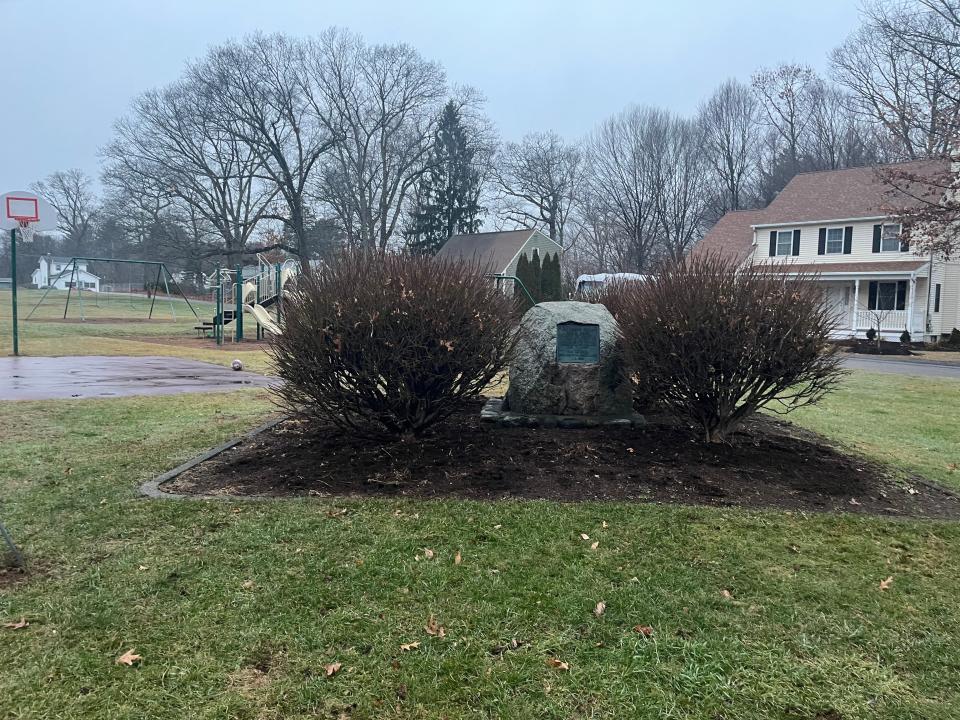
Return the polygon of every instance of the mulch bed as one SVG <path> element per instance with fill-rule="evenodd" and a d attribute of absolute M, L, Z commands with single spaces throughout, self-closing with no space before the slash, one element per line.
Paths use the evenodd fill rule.
<path fill-rule="evenodd" d="M 843 452 L 816 434 L 767 417 L 754 418 L 726 445 L 701 444 L 691 429 L 676 423 L 655 423 L 641 429 L 540 429 L 496 427 L 479 422 L 479 404 L 451 418 L 430 436 L 417 441 L 382 444 L 347 435 L 331 428 L 312 428 L 290 419 L 195 467 L 161 486 L 166 491 L 188 494 L 283 497 L 314 496 L 362 496 L 477 499 L 540 498 L 561 501 L 607 500 L 676 503 L 912 517 L 960 518 L 960 499 L 920 480 L 895 480 L 884 466 Z"/>

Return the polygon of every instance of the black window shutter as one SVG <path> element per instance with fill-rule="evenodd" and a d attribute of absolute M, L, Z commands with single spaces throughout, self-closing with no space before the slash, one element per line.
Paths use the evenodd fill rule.
<path fill-rule="evenodd" d="M 826 251 L 826 242 L 827 228 L 819 228 L 818 245 L 818 255 L 824 255 Z"/>
<path fill-rule="evenodd" d="M 851 254 L 852 252 L 853 226 L 846 226 L 844 229 L 843 254 Z"/>
<path fill-rule="evenodd" d="M 878 281 L 876 281 L 870 281 L 868 291 L 868 310 L 877 310 Z"/>
<path fill-rule="evenodd" d="M 800 236 L 801 232 L 800 229 L 795 229 L 793 232 L 792 256 L 798 256 L 800 252 Z"/>
<path fill-rule="evenodd" d="M 896 310 L 904 310 L 906 305 L 907 281 L 897 281 Z"/>
<path fill-rule="evenodd" d="M 769 256 L 772 257 L 776 256 L 777 252 L 777 231 L 771 231 L 770 235 Z"/>
<path fill-rule="evenodd" d="M 905 237 L 902 236 L 900 243 L 900 251 L 905 252 L 909 251 L 909 240 Z M 902 233 L 902 228 L 901 231 Z"/>
<path fill-rule="evenodd" d="M 881 245 L 882 225 L 878 224 L 873 226 L 873 244 L 872 253 L 879 253 L 881 249 Z"/>
<path fill-rule="evenodd" d="M 934 312 L 939 312 L 940 310 L 941 288 L 941 284 L 937 283 L 935 286 Z"/>

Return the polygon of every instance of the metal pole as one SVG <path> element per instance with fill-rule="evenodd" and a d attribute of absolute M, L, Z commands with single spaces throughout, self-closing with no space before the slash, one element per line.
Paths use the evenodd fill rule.
<path fill-rule="evenodd" d="M 197 320 L 200 319 L 199 315 L 175 279 L 165 265 L 161 266 L 169 279 L 185 301 Z"/>
<path fill-rule="evenodd" d="M 68 288 L 68 294 L 66 300 L 64 312 L 64 318 L 66 320 L 69 306 L 70 299 L 73 287 L 73 282 L 69 280 L 67 284 Z M 76 261 L 71 261 L 70 268 L 71 266 L 71 279 L 72 277 L 73 265 L 72 263 Z M 63 269 L 66 270 L 66 268 Z"/>
<path fill-rule="evenodd" d="M 166 276 L 163 277 L 165 289 L 167 295 L 170 306 L 171 314 L 174 322 L 176 322 L 176 315 L 175 310 Z"/>
<path fill-rule="evenodd" d="M 12 295 L 12 312 L 13 334 L 13 352 L 14 356 L 19 356 L 18 317 L 17 278 L 16 257 L 16 230 L 14 227 L 11 231 L 11 265 L 12 283 L 11 287 Z"/>
<path fill-rule="evenodd" d="M 216 308 L 215 323 L 215 335 L 217 346 L 222 345 L 223 337 L 223 302 L 221 276 L 221 272 L 219 264 L 216 269 L 215 310 Z"/>
<path fill-rule="evenodd" d="M 243 280 L 242 265 L 238 264 L 236 267 L 235 302 L 235 341 L 243 341 Z"/>
<path fill-rule="evenodd" d="M 74 258 L 74 265 L 73 269 L 76 287 L 78 292 L 78 299 L 80 310 L 80 318 L 82 322 L 85 321 L 83 302 L 82 297 L 82 283 L 79 276 L 78 261 Z"/>
<path fill-rule="evenodd" d="M 281 299 L 281 265 L 279 262 L 275 264 L 274 270 L 275 280 L 275 301 L 278 324 L 282 318 Z"/>
<path fill-rule="evenodd" d="M 158 266 L 157 276 L 154 285 L 153 292 L 151 296 L 151 302 L 148 314 L 148 320 L 152 318 L 156 296 L 158 290 L 161 270 L 161 266 Z"/>

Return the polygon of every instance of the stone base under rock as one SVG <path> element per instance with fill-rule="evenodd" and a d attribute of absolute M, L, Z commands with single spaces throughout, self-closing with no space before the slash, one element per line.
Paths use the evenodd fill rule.
<path fill-rule="evenodd" d="M 645 416 L 638 414 L 593 416 L 587 415 L 531 415 L 518 413 L 503 409 L 503 398 L 490 398 L 481 410 L 481 421 L 490 422 L 502 427 L 559 428 L 583 428 L 602 427 L 621 428 L 638 427 L 646 424 Z"/>

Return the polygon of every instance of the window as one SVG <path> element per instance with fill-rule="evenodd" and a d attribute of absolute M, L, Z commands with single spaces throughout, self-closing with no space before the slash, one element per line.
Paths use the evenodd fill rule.
<path fill-rule="evenodd" d="M 874 311 L 885 311 L 904 310 L 906 305 L 907 281 L 882 282 L 872 280 L 869 284 L 868 310 Z"/>
<path fill-rule="evenodd" d="M 827 228 L 825 251 L 828 254 L 838 254 L 843 253 L 844 232 L 843 228 Z"/>
<path fill-rule="evenodd" d="M 940 312 L 941 290 L 941 284 L 937 283 L 935 286 L 934 312 Z"/>
<path fill-rule="evenodd" d="M 61 266 L 58 264 L 54 266 L 54 272 L 58 272 L 61 270 Z"/>
<path fill-rule="evenodd" d="M 776 252 L 776 256 L 787 256 L 792 255 L 793 245 L 793 230 L 788 230 L 786 231 L 779 231 L 777 235 Z"/>
<path fill-rule="evenodd" d="M 900 224 L 886 224 L 882 226 L 881 244 L 880 251 L 887 252 L 900 251 L 900 236 L 901 228 Z"/>

